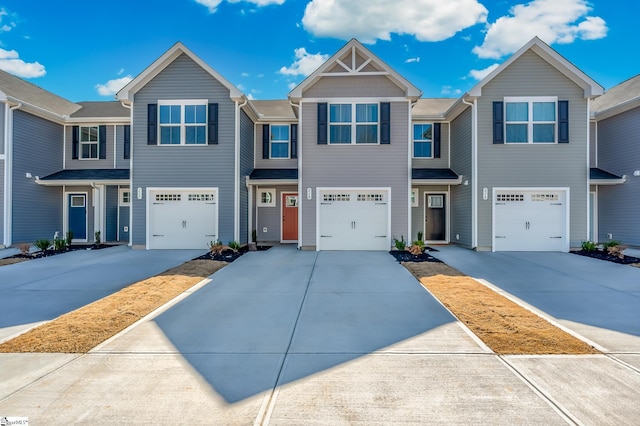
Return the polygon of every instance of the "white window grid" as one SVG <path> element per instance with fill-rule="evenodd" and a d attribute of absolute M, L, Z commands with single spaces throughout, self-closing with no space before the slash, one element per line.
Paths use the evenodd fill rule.
<path fill-rule="evenodd" d="M 259 207 L 276 207 L 276 189 L 260 189 L 257 194 L 257 203 Z"/>
<path fill-rule="evenodd" d="M 558 125 L 557 126 L 558 112 L 557 97 L 504 97 L 505 109 L 504 130 L 505 142 L 507 144 L 543 144 L 556 143 L 557 139 Z M 533 107 L 534 103 L 543 103 L 546 102 L 550 102 L 555 103 L 555 117 L 553 121 L 534 121 Z M 506 112 L 507 103 L 527 103 L 528 113 L 528 121 L 507 121 Z M 516 125 L 518 124 L 527 125 L 527 142 L 509 142 L 507 139 L 507 125 L 511 124 Z M 534 142 L 534 125 L 544 125 L 547 124 L 554 124 L 554 140 L 549 142 Z"/>
<path fill-rule="evenodd" d="M 208 193 L 206 194 L 188 194 L 188 198 L 187 196 L 188 201 L 197 201 L 212 202 L 216 199 L 214 199 L 214 194 L 210 194 Z"/>
<path fill-rule="evenodd" d="M 290 156 L 290 144 L 291 136 L 290 132 L 291 132 L 289 123 L 286 125 L 270 125 L 269 128 L 270 134 L 269 141 L 270 139 L 269 154 L 269 158 L 280 159 L 288 159 Z M 273 151 L 272 144 L 284 144 L 287 144 L 287 156 L 272 156 Z M 282 127 L 286 128 L 288 137 L 285 139 L 275 139 L 274 130 L 277 128 L 282 128 Z"/>
<path fill-rule="evenodd" d="M 99 155 L 99 126 L 81 126 L 79 130 L 80 158 L 83 159 L 98 159 Z M 89 150 L 86 153 L 85 150 Z"/>
<path fill-rule="evenodd" d="M 380 117 L 380 107 L 379 103 L 368 102 L 370 103 L 333 103 L 328 105 L 328 138 L 329 144 L 336 145 L 374 145 L 380 143 L 380 127 L 379 123 Z M 376 131 L 375 142 L 357 142 L 357 133 L 358 127 L 369 126 L 373 126 L 376 125 Z M 331 106 L 350 106 L 350 121 L 331 121 Z M 350 130 L 350 142 L 333 142 L 331 139 L 331 127 L 348 127 Z M 376 106 L 376 116 L 374 121 L 358 121 L 357 110 L 359 106 L 373 106 Z"/>
<path fill-rule="evenodd" d="M 357 197 L 357 201 L 368 202 L 383 202 L 384 200 L 384 195 L 382 194 L 358 194 Z"/>
<path fill-rule="evenodd" d="M 323 194 L 323 201 L 328 202 L 333 202 L 350 201 L 350 194 Z"/>
<path fill-rule="evenodd" d="M 411 206 L 414 207 L 419 207 L 419 190 L 416 188 L 412 188 L 411 191 L 410 195 L 411 199 Z"/>
<path fill-rule="evenodd" d="M 161 202 L 174 201 L 181 201 L 181 194 L 170 194 L 167 193 L 163 194 L 155 194 L 155 201 Z"/>
<path fill-rule="evenodd" d="M 433 158 L 434 147 L 433 134 L 433 130 L 434 126 L 433 123 L 423 122 L 417 122 L 412 125 L 413 140 L 412 149 L 414 159 L 415 158 Z M 416 143 L 430 143 L 430 152 L 428 156 L 417 156 L 415 148 Z M 416 135 L 416 126 L 425 126 L 430 124 L 431 128 L 431 138 L 423 138 L 422 135 Z"/>
<path fill-rule="evenodd" d="M 497 194 L 497 201 L 502 202 L 523 202 L 525 199 L 524 194 Z"/>
<path fill-rule="evenodd" d="M 557 194 L 531 194 L 531 201 L 536 202 L 555 201 L 559 201 L 559 195 Z"/>
<path fill-rule="evenodd" d="M 207 100 L 160 100 L 158 103 L 158 145 L 165 146 L 201 146 L 207 144 L 207 119 L 208 113 Z M 179 118 L 179 122 L 161 123 L 160 116 L 160 108 L 164 106 L 176 106 L 180 108 Z M 162 128 L 166 127 L 179 127 L 180 129 L 179 144 L 162 143 Z M 205 117 L 203 122 L 187 122 L 187 117 L 186 107 L 191 106 L 195 107 L 200 106 L 205 106 Z M 200 143 L 187 143 L 187 129 L 193 129 L 197 132 L 197 128 L 201 128 L 204 133 L 204 140 Z"/>

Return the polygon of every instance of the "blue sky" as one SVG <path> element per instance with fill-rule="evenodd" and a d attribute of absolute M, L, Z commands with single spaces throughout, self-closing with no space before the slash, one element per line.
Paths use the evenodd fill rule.
<path fill-rule="evenodd" d="M 180 41 L 253 99 L 285 99 L 290 89 L 354 36 L 388 64 L 422 90 L 424 97 L 456 97 L 468 90 L 484 75 L 536 34 L 607 89 L 640 73 L 639 36 L 636 27 L 640 1 L 615 2 L 600 0 L 535 0 L 527 2 L 498 0 L 157 0 L 153 2 L 84 0 L 48 1 L 0 0 L 0 67 L 71 101 L 112 100 L 114 91 L 143 70 L 176 42 Z"/>

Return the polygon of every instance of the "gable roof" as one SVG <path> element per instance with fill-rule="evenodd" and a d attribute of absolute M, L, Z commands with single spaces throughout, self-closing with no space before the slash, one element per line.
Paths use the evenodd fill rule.
<path fill-rule="evenodd" d="M 472 97 L 477 97 L 481 96 L 483 87 L 492 80 L 527 51 L 531 51 L 535 53 L 579 86 L 583 88 L 585 98 L 589 98 L 601 95 L 604 91 L 603 87 L 589 77 L 539 38 L 535 37 L 527 43 L 504 62 L 468 91 L 468 95 Z"/>
<path fill-rule="evenodd" d="M 17 103 L 21 103 L 26 107 L 37 114 L 39 109 L 41 114 L 57 116 L 60 119 L 70 115 L 80 108 L 80 106 L 50 92 L 43 89 L 36 85 L 15 76 L 5 71 L 0 70 L 0 101 L 7 100 Z"/>
<path fill-rule="evenodd" d="M 450 109 L 452 105 L 456 103 L 457 99 L 453 98 L 421 98 L 416 101 L 411 110 L 412 119 L 417 120 L 429 120 L 444 119 L 445 113 Z"/>
<path fill-rule="evenodd" d="M 301 99 L 304 91 L 315 83 L 322 77 L 329 75 L 335 76 L 354 75 L 384 75 L 396 85 L 404 91 L 406 96 L 415 100 L 421 96 L 422 92 L 359 42 L 357 39 L 352 39 L 346 44 L 292 90 L 289 94 L 289 99 Z M 350 52 L 355 56 L 356 52 L 366 60 L 358 66 L 355 62 L 349 64 L 344 64 L 340 59 Z M 334 72 L 328 73 L 335 68 L 339 68 L 341 72 Z"/>
<path fill-rule="evenodd" d="M 229 90 L 231 99 L 241 99 L 245 97 L 240 90 L 187 48 L 181 42 L 177 42 L 168 50 L 118 92 L 116 95 L 117 100 L 133 101 L 133 95 L 143 87 L 181 55 L 185 54 L 192 60 Z"/>
<path fill-rule="evenodd" d="M 120 101 L 87 101 L 76 103 L 81 107 L 65 121 L 69 123 L 87 123 L 91 122 L 98 123 L 130 123 L 130 109 L 124 107 Z"/>
<path fill-rule="evenodd" d="M 258 115 L 258 120 L 282 120 L 286 121 L 297 120 L 296 111 L 290 104 L 289 100 L 250 100 L 249 102 L 254 108 Z"/>
<path fill-rule="evenodd" d="M 624 112 L 636 107 L 640 106 L 640 74 L 617 85 L 610 89 L 603 95 L 593 100 L 591 106 L 591 113 L 597 119 L 607 118 L 613 115 Z"/>

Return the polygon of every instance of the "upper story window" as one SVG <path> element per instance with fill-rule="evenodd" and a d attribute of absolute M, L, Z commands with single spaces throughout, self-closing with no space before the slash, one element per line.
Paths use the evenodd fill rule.
<path fill-rule="evenodd" d="M 81 126 L 79 132 L 80 154 L 80 159 L 98 159 L 99 147 L 99 136 L 98 126 Z"/>
<path fill-rule="evenodd" d="M 433 125 L 429 123 L 413 124 L 413 157 L 418 158 L 433 158 Z"/>
<path fill-rule="evenodd" d="M 207 104 L 203 101 L 166 101 L 158 103 L 159 113 L 159 145 L 202 145 L 207 144 Z"/>
<path fill-rule="evenodd" d="M 329 104 L 329 144 L 377 144 L 379 141 L 379 105 L 376 103 L 362 104 Z"/>
<path fill-rule="evenodd" d="M 529 98 L 519 97 L 508 97 L 504 99 L 505 103 L 505 143 L 555 143 L 557 140 L 557 98 L 553 97 L 533 97 Z"/>
<path fill-rule="evenodd" d="M 282 158 L 286 159 L 289 158 L 290 149 L 289 145 L 290 141 L 290 125 L 270 125 L 270 158 Z"/>

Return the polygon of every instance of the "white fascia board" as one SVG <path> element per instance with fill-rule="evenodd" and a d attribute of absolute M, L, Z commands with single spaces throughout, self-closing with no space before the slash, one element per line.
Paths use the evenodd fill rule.
<path fill-rule="evenodd" d="M 589 179 L 589 185 L 616 185 L 623 184 L 626 182 L 626 178 L 622 178 L 620 179 Z"/>
<path fill-rule="evenodd" d="M 181 42 L 177 42 L 161 56 L 131 81 L 116 94 L 116 99 L 123 101 L 133 101 L 133 95 L 137 92 L 182 54 L 185 54 L 197 64 L 227 88 L 230 92 L 230 98 L 236 100 L 244 99 L 245 98 L 241 91 L 181 43 Z"/>
<path fill-rule="evenodd" d="M 65 121 L 66 124 L 85 124 L 89 123 L 104 124 L 111 124 L 115 125 L 130 124 L 130 117 L 80 117 L 78 118 L 67 118 Z"/>
<path fill-rule="evenodd" d="M 462 177 L 458 177 L 457 179 L 412 179 L 412 185 L 420 186 L 423 185 L 460 185 L 462 182 Z"/>
<path fill-rule="evenodd" d="M 584 98 L 590 98 L 604 94 L 604 88 L 588 76 L 537 37 L 535 37 L 522 47 L 472 88 L 468 93 L 470 96 L 477 97 L 482 96 L 482 88 L 506 68 L 523 55 L 527 51 L 531 50 L 570 79 L 584 89 Z"/>
<path fill-rule="evenodd" d="M 294 179 L 252 179 L 248 178 L 246 181 L 246 185 L 254 185 L 262 187 L 266 186 L 289 185 L 298 185 L 298 180 Z"/>
<path fill-rule="evenodd" d="M 97 185 L 129 185 L 129 179 L 119 180 L 55 180 L 46 180 L 36 179 L 35 182 L 40 185 L 45 186 L 91 186 L 92 184 Z"/>

